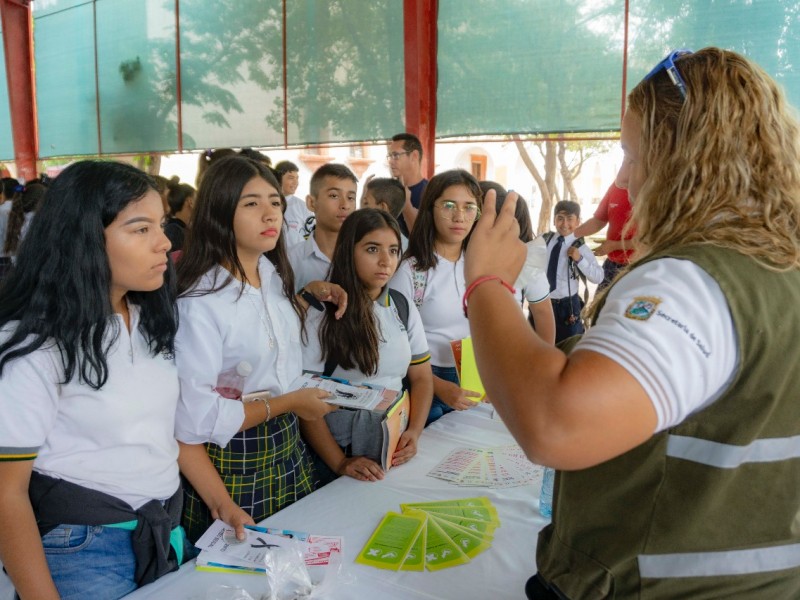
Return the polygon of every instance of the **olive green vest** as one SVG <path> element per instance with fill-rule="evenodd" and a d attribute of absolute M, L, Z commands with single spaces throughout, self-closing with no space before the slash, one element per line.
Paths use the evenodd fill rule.
<path fill-rule="evenodd" d="M 586 470 L 558 473 L 553 523 L 540 532 L 536 562 L 541 575 L 570 599 L 617 598 L 759 598 L 769 599 L 800 598 L 800 304 L 800 270 L 776 274 L 737 252 L 706 246 L 690 246 L 649 258 L 669 257 L 693 261 L 718 282 L 728 302 L 739 344 L 739 363 L 731 385 L 716 402 L 619 457 Z M 720 307 L 706 306 L 710 314 Z"/>

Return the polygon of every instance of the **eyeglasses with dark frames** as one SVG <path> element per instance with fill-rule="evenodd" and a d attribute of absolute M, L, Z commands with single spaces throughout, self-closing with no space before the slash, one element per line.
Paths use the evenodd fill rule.
<path fill-rule="evenodd" d="M 413 151 L 404 151 L 402 152 L 392 152 L 388 154 L 387 155 L 387 160 L 398 160 L 401 156 L 410 154 Z"/>
<path fill-rule="evenodd" d="M 668 76 L 681 95 L 682 99 L 686 100 L 687 90 L 686 85 L 674 62 L 677 58 L 694 53 L 688 49 L 679 49 L 673 51 L 655 66 L 643 79 L 645 81 L 650 79 L 662 70 L 666 71 Z"/>

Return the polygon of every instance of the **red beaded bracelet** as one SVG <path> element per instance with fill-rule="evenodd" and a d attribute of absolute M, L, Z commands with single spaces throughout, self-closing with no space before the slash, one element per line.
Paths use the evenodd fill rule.
<path fill-rule="evenodd" d="M 478 278 L 469 285 L 466 290 L 463 297 L 462 306 L 465 318 L 467 315 L 467 307 L 468 299 L 476 287 L 483 283 L 490 281 L 497 281 L 511 293 L 516 295 L 516 289 L 498 276 L 487 275 Z"/>

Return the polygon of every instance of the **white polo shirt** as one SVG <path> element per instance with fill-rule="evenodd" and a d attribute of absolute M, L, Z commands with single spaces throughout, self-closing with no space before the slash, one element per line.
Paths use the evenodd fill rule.
<path fill-rule="evenodd" d="M 420 316 L 413 302 L 409 299 L 408 331 L 404 325 L 386 289 L 373 304 L 373 313 L 376 317 L 380 333 L 378 371 L 374 374 L 369 376 L 356 369 L 346 370 L 339 366 L 333 371 L 332 376 L 358 383 L 367 383 L 398 391 L 402 389 L 402 379 L 406 376 L 409 366 L 426 362 L 430 357 L 428 345 Z M 319 339 L 319 331 L 325 313 L 310 308 L 306 322 L 308 340 L 303 349 L 303 368 L 307 370 L 323 373 L 325 362 L 322 357 Z"/>
<path fill-rule="evenodd" d="M 320 250 L 316 242 L 313 233 L 302 242 L 290 247 L 288 251 L 288 258 L 293 270 L 295 278 L 295 287 L 298 291 L 311 281 L 323 281 L 327 279 L 329 270 L 331 263 L 327 256 Z"/>
<path fill-rule="evenodd" d="M 305 224 L 308 218 L 314 215 L 307 207 L 306 202 L 297 196 L 292 195 L 286 197 L 287 208 L 284 217 L 286 227 L 287 239 L 287 247 L 304 241 L 303 232 Z"/>
<path fill-rule="evenodd" d="M 281 279 L 270 261 L 262 255 L 258 264 L 261 281 L 260 290 L 247 285 L 240 296 L 241 283 L 236 280 L 218 291 L 200 296 L 186 296 L 178 299 L 180 322 L 176 340 L 176 361 L 181 387 L 174 433 L 179 441 L 192 444 L 211 442 L 224 448 L 241 427 L 244 420 L 244 410 L 241 402 L 222 397 L 214 391 L 219 374 L 246 360 L 253 368 L 252 373 L 245 379 L 243 393 L 268 390 L 275 396 L 285 393 L 290 385 L 302 372 L 302 357 L 300 339 L 300 321 L 283 291 Z M 216 267 L 201 277 L 195 290 L 212 289 L 215 274 L 218 286 L 230 274 L 221 267 Z"/>
<path fill-rule="evenodd" d="M 119 326 L 118 338 L 111 344 L 107 357 L 109 379 L 99 391 L 80 382 L 76 373 L 69 383 L 63 384 L 64 373 L 58 348 L 51 344 L 7 364 L 0 379 L 0 457 L 13 460 L 36 454 L 33 466 L 35 471 L 120 498 L 135 509 L 154 499 L 164 500 L 172 496 L 179 486 L 178 447 L 174 435 L 175 412 L 179 394 L 177 372 L 173 358 L 164 354 L 152 355 L 146 340 L 139 330 L 139 308 L 130 304 L 131 333 L 126 329 L 120 315 L 113 315 Z"/>

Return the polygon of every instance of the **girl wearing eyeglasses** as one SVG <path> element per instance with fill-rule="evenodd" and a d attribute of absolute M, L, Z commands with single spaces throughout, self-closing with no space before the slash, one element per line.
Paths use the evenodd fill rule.
<path fill-rule="evenodd" d="M 454 410 L 464 410 L 474 407 L 480 400 L 479 392 L 462 389 L 459 384 L 450 342 L 469 337 L 469 324 L 461 309 L 461 300 L 466 288 L 464 276 L 464 252 L 481 209 L 482 192 L 477 180 L 465 170 L 455 169 L 438 174 L 429 181 L 421 201 L 418 214 L 403 261 L 390 285 L 413 300 L 420 313 L 430 349 L 434 381 L 434 397 L 427 424 Z"/>
<path fill-rule="evenodd" d="M 671 54 L 631 91 L 620 138 L 624 156 L 616 183 L 630 192 L 638 251 L 628 271 L 602 292 L 589 310 L 594 324 L 568 355 L 531 335 L 513 309 L 513 298 L 498 282 L 513 280 L 525 254 L 517 236 L 511 197 L 495 220 L 491 193 L 487 199 L 487 218 L 479 223 L 468 250 L 469 314 L 479 369 L 493 404 L 531 460 L 556 468 L 553 522 L 540 533 L 537 549 L 538 575 L 528 580 L 528 598 L 796 598 L 800 592 L 800 450 L 800 369 L 798 289 L 800 284 L 800 127 L 779 86 L 748 58 L 717 47 Z"/>

